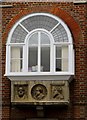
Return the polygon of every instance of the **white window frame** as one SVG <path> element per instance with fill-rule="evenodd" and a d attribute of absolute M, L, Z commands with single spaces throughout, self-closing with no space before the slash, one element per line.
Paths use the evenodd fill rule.
<path fill-rule="evenodd" d="M 72 36 L 69 29 L 65 23 L 59 18 L 53 15 L 45 13 L 36 13 L 28 15 L 17 22 L 13 27 L 10 32 L 8 36 L 6 47 L 6 67 L 5 76 L 7 76 L 12 80 L 21 80 L 19 79 L 23 80 L 25 79 L 26 80 L 70 80 L 74 74 L 74 54 L 73 43 Z M 47 34 L 50 38 L 51 45 L 50 49 L 51 47 L 51 53 L 50 58 L 51 56 L 50 63 L 50 72 L 28 72 L 27 70 L 28 64 L 28 42 L 29 38 L 32 34 L 33 33 L 37 31 L 42 31 L 46 33 L 47 33 Z M 40 15 L 49 16 L 57 20 L 58 20 L 58 24 L 55 26 L 54 27 L 51 31 L 48 31 L 44 29 L 38 29 L 32 30 L 30 33 L 21 23 L 22 21 L 32 16 L 34 16 L 35 15 Z M 55 49 L 55 45 L 68 45 L 68 70 L 67 72 L 63 71 L 55 72 Z M 10 50 L 11 46 L 23 46 L 23 72 L 10 72 L 10 56 L 11 52 Z M 54 40 L 54 39 L 51 33 L 60 23 L 62 24 L 65 29 L 66 30 L 69 42 L 59 42 L 55 43 Z M 13 33 L 15 29 L 19 24 L 27 33 L 28 33 L 25 39 L 25 42 L 23 43 L 10 43 L 11 37 L 12 37 L 12 33 Z M 26 50 L 26 55 L 25 53 Z M 27 59 L 27 62 L 24 61 L 26 61 Z M 52 57 L 53 55 L 54 57 Z"/>
<path fill-rule="evenodd" d="M 52 58 L 52 57 L 54 53 L 53 50 L 54 52 L 53 47 L 53 37 L 47 30 L 43 29 L 36 29 L 32 31 L 31 31 L 28 38 L 27 39 L 25 45 L 27 49 L 26 50 L 27 55 L 25 58 L 25 61 L 27 60 L 27 62 L 26 62 L 23 63 L 27 63 L 27 65 L 24 65 L 28 67 L 28 59 L 27 57 L 28 57 L 28 45 L 29 39 L 34 32 L 39 32 L 37 31 L 43 32 L 49 36 L 50 38 L 50 51 L 51 49 L 50 54 L 51 52 L 50 57 L 50 63 L 53 63 L 54 60 L 51 60 L 55 58 Z M 40 63 L 40 58 L 37 58 L 39 59 L 38 61 L 39 67 L 39 72 L 33 72 L 35 73 L 31 72 L 30 74 L 32 75 L 33 74 L 45 74 L 53 72 L 52 70 L 53 66 L 53 64 L 50 64 L 50 72 L 40 72 Z M 39 44 L 39 52 L 38 50 L 39 53 L 37 54 L 40 54 L 40 49 L 41 49 Z M 28 70 L 28 68 L 26 68 L 27 70 Z M 39 43 L 40 45 L 40 40 Z M 38 56 L 40 57 L 40 55 Z M 40 38 L 39 37 L 39 39 L 40 39 Z M 27 72 L 28 72 L 28 71 L 27 71 Z"/>

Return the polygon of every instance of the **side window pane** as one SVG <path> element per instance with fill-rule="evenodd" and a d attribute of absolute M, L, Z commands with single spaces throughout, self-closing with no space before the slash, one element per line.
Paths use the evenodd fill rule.
<path fill-rule="evenodd" d="M 28 71 L 31 72 L 37 72 L 38 70 L 38 65 L 37 67 L 38 61 L 38 47 L 29 47 L 28 56 Z"/>
<path fill-rule="evenodd" d="M 41 71 L 45 72 L 50 71 L 50 47 L 41 47 Z"/>
<path fill-rule="evenodd" d="M 11 59 L 10 63 L 11 61 L 11 66 L 10 71 L 13 72 L 21 72 L 22 71 L 22 67 L 23 57 L 23 48 L 21 47 L 11 47 Z"/>
<path fill-rule="evenodd" d="M 61 59 L 56 59 L 56 71 L 61 71 Z"/>
<path fill-rule="evenodd" d="M 56 71 L 68 71 L 68 46 L 61 46 L 63 47 L 56 46 Z"/>
<path fill-rule="evenodd" d="M 57 46 L 56 47 L 56 71 L 61 71 L 61 47 Z"/>
<path fill-rule="evenodd" d="M 61 58 L 61 47 L 57 46 L 56 47 L 56 58 Z"/>
<path fill-rule="evenodd" d="M 62 71 L 68 71 L 68 46 L 63 46 L 62 49 Z"/>

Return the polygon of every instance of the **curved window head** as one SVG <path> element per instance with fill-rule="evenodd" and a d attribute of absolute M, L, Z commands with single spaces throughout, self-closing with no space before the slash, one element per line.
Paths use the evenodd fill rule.
<path fill-rule="evenodd" d="M 35 13 L 26 16 L 20 20 L 14 25 L 9 34 L 7 42 L 7 46 L 6 51 L 7 51 L 6 62 L 6 74 L 7 76 L 11 75 L 20 76 L 24 75 L 25 76 L 33 76 L 38 75 L 38 76 L 42 75 L 46 76 L 49 75 L 54 76 L 61 75 L 65 75 L 74 74 L 74 52 L 73 47 L 71 34 L 66 24 L 59 18 L 53 15 L 45 13 Z"/>

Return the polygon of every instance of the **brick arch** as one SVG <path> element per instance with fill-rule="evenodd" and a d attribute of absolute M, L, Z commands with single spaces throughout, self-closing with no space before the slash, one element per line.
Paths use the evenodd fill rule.
<path fill-rule="evenodd" d="M 19 13 L 11 19 L 11 20 L 6 27 L 6 32 L 4 33 L 7 35 L 4 35 L 5 37 L 8 36 L 8 33 L 9 32 L 14 24 L 23 17 L 29 14 L 36 12 L 44 12 L 56 15 L 57 16 L 60 18 L 66 23 L 70 30 L 72 34 L 74 39 L 73 38 L 74 44 L 75 44 L 79 42 L 81 40 L 79 39 L 83 37 L 81 37 L 81 32 L 80 28 L 78 24 L 70 14 L 65 11 L 61 9 L 56 7 L 48 8 L 45 9 L 45 8 L 42 9 L 41 7 L 37 8 L 35 6 L 35 9 L 31 10 L 23 10 L 19 12 L 21 13 Z M 7 33 L 7 29 L 8 31 Z"/>

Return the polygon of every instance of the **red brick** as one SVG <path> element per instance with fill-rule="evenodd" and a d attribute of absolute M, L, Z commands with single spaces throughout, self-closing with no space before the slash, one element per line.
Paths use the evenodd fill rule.
<path fill-rule="evenodd" d="M 2 62 L 1 60 L 2 66 L 2 75 L 3 73 L 2 83 L 3 89 L 2 87 L 3 99 L 3 120 L 9 120 L 10 118 L 13 120 L 15 119 L 16 120 L 21 117 L 22 118 L 31 118 L 36 116 L 36 111 L 29 108 L 26 109 L 22 108 L 20 109 L 11 107 L 10 100 L 10 91 L 11 87 L 10 85 L 10 81 L 8 78 L 4 77 L 5 69 L 5 60 L 6 54 L 5 56 L 6 50 L 6 41 L 10 30 L 16 22 L 24 16 L 31 13 L 36 12 L 47 12 L 55 15 L 61 18 L 67 25 L 69 27 L 73 37 L 73 41 L 75 49 L 75 76 L 74 80 L 70 83 L 70 104 L 67 108 L 65 107 L 59 108 L 61 107 L 51 109 L 47 108 L 45 112 L 46 112 L 46 117 L 49 118 L 47 117 L 53 118 L 54 116 L 60 120 L 86 120 L 87 118 L 87 73 L 87 28 L 86 23 L 87 25 L 86 19 L 86 15 L 87 11 L 86 6 L 87 8 L 87 4 L 82 4 L 64 3 L 61 2 L 59 3 L 50 2 L 52 3 L 44 2 L 40 3 L 36 2 L 30 2 L 32 3 L 25 2 L 27 3 L 15 2 L 11 3 L 7 2 L 8 3 L 3 2 L 3 4 L 11 4 L 14 6 L 10 8 L 2 8 L 2 36 Z M 1 55 L 1 51 L 0 53 Z"/>

